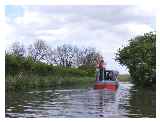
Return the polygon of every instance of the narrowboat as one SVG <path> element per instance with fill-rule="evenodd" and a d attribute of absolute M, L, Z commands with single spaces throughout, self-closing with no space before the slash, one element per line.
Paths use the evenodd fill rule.
<path fill-rule="evenodd" d="M 95 85 L 95 89 L 104 89 L 113 90 L 113 91 L 117 90 L 117 89 L 119 85 L 119 83 L 117 79 L 118 73 L 118 71 L 108 70 L 104 70 L 101 76 L 101 71 L 100 74 L 99 78 L 100 76 L 99 80 L 96 81 Z"/>

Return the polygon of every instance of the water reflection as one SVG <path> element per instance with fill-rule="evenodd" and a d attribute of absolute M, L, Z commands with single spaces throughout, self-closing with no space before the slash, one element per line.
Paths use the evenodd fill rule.
<path fill-rule="evenodd" d="M 101 91 L 99 94 L 99 97 L 98 102 L 99 102 L 98 106 L 100 111 L 99 112 L 99 116 L 101 117 L 105 117 L 105 114 L 108 115 L 113 111 L 110 111 L 114 109 L 111 108 L 116 105 L 114 105 L 115 101 L 115 93 L 110 93 L 110 91 L 107 95 L 105 91 Z M 115 111 L 115 109 L 113 110 Z"/>
<path fill-rule="evenodd" d="M 86 89 L 72 89 L 54 90 L 36 91 L 20 93 L 14 93 L 14 92 L 6 94 L 6 117 L 155 117 L 155 92 L 151 91 L 143 91 L 145 90 L 140 91 L 135 89 L 132 84 L 128 83 L 121 83 L 117 91 L 102 90 Z M 148 97 L 145 96 L 147 95 Z"/>
<path fill-rule="evenodd" d="M 156 117 L 156 95 L 155 91 L 146 89 L 136 89 L 137 90 L 132 90 L 130 91 L 131 97 L 133 99 L 129 99 L 129 103 L 130 107 L 129 105 L 127 109 L 129 110 L 128 118 L 129 116 L 130 118 L 133 114 L 135 117 L 142 117 L 140 116 L 147 117 Z M 136 88 L 132 88 L 134 89 Z M 136 116 L 135 114 L 136 112 Z"/>

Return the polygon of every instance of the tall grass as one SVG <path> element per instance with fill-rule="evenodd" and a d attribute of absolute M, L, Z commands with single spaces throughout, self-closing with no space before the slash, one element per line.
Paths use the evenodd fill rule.
<path fill-rule="evenodd" d="M 20 77 L 18 75 L 12 76 L 10 75 L 6 76 L 6 90 L 27 90 L 31 89 L 48 88 L 52 88 L 69 87 L 86 87 L 92 85 L 94 83 L 95 79 L 94 77 L 86 77 L 88 76 L 83 77 L 69 76 L 71 77 L 65 76 L 64 77 L 58 76 L 51 76 L 53 75 L 46 76 L 42 76 L 30 74 L 26 74 Z"/>

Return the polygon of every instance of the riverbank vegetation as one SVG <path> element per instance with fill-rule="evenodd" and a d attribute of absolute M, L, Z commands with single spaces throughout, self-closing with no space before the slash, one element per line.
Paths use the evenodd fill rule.
<path fill-rule="evenodd" d="M 130 75 L 128 74 L 119 74 L 117 78 L 119 81 L 126 82 L 131 81 Z"/>
<path fill-rule="evenodd" d="M 96 57 L 100 55 L 94 48 L 85 48 L 81 49 L 77 47 L 70 45 L 66 45 L 58 46 L 57 48 L 53 49 L 48 46 L 45 42 L 46 41 L 39 40 L 37 41 L 36 41 L 31 45 L 27 48 L 23 45 L 18 42 L 13 43 L 13 44 L 7 51 L 6 49 L 5 58 L 5 72 L 6 90 L 22 90 L 40 88 L 46 88 L 50 87 L 55 88 L 63 86 L 83 86 L 87 86 L 95 81 L 95 61 Z"/>
<path fill-rule="evenodd" d="M 146 33 L 142 36 L 138 36 L 130 40 L 129 39 L 129 44 L 121 49 L 119 49 L 116 55 L 116 60 L 122 65 L 126 66 L 129 70 L 130 75 L 133 82 L 135 84 L 138 86 L 144 86 L 142 87 L 151 86 L 155 88 L 156 82 L 156 33 L 154 32 L 149 32 L 151 33 Z"/>

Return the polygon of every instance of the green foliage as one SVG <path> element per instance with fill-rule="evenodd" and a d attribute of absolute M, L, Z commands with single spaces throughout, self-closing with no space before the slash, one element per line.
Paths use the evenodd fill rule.
<path fill-rule="evenodd" d="M 155 81 L 156 77 L 156 34 L 152 32 L 148 33 L 147 33 L 142 36 L 137 36 L 136 38 L 129 40 L 129 45 L 120 49 L 116 55 L 116 60 L 121 64 L 127 67 L 128 68 L 132 79 L 136 84 L 145 86 L 155 84 L 156 80 Z"/>
<path fill-rule="evenodd" d="M 75 88 L 75 86 L 80 87 L 84 86 L 86 87 L 90 87 L 88 86 L 93 85 L 95 77 L 89 77 L 85 76 L 85 77 L 69 76 L 71 77 L 65 76 L 64 77 L 52 75 L 45 76 L 41 76 L 33 74 L 24 74 L 23 77 L 20 78 L 19 75 L 11 76 L 13 75 L 7 75 L 6 78 L 6 82 L 5 87 L 6 85 L 6 91 L 10 91 L 12 90 L 17 91 L 22 90 L 39 89 L 43 88 L 44 89 L 51 88 L 55 89 L 53 88 L 70 87 Z"/>
<path fill-rule="evenodd" d="M 25 72 L 30 73 L 36 74 L 41 76 L 52 75 L 69 76 L 84 76 L 88 75 L 88 72 L 84 70 L 86 69 L 73 68 L 69 68 L 58 66 L 49 65 L 45 63 L 39 62 L 34 62 L 32 58 L 30 57 L 23 58 L 10 54 L 11 55 L 6 54 L 5 61 L 6 74 L 10 74 L 12 75 Z"/>
<path fill-rule="evenodd" d="M 36 62 L 30 57 L 22 57 L 11 54 L 6 54 L 5 59 L 5 65 L 6 71 L 5 69 L 6 75 L 6 89 L 11 88 L 15 90 L 20 90 L 34 88 L 40 88 L 53 87 L 71 85 L 82 84 L 86 84 L 84 80 L 87 80 L 84 78 L 88 78 L 89 83 L 91 78 L 93 82 L 94 77 L 90 77 L 88 76 L 93 76 L 94 74 L 91 75 L 91 70 L 87 69 L 88 70 L 77 68 L 68 68 L 60 66 L 55 66 L 44 63 L 37 61 Z"/>
<path fill-rule="evenodd" d="M 31 88 L 42 87 L 54 86 L 61 85 L 69 85 L 78 84 L 82 83 L 85 79 L 87 77 L 91 78 L 93 82 L 94 81 L 95 75 L 95 65 L 96 57 L 100 55 L 94 48 L 79 48 L 75 46 L 69 45 L 65 45 L 59 46 L 56 48 L 51 48 L 45 41 L 41 40 L 37 40 L 32 44 L 28 47 L 24 47 L 24 45 L 17 42 L 13 43 L 13 44 L 10 48 L 6 50 L 5 61 L 6 86 L 6 87 L 15 86 L 14 88 L 19 89 L 25 89 L 29 87 Z M 77 68 L 72 68 L 74 67 L 79 67 Z"/>
<path fill-rule="evenodd" d="M 87 76 L 89 76 L 94 77 L 95 75 L 95 65 L 83 65 L 79 66 L 79 69 L 84 70 L 87 72 Z"/>
<path fill-rule="evenodd" d="M 5 67 L 6 69 L 5 70 L 6 74 L 10 74 L 14 75 L 18 73 L 18 71 L 19 73 L 22 65 L 23 59 L 22 57 L 15 56 L 17 55 L 12 55 L 6 54 L 5 59 Z"/>

